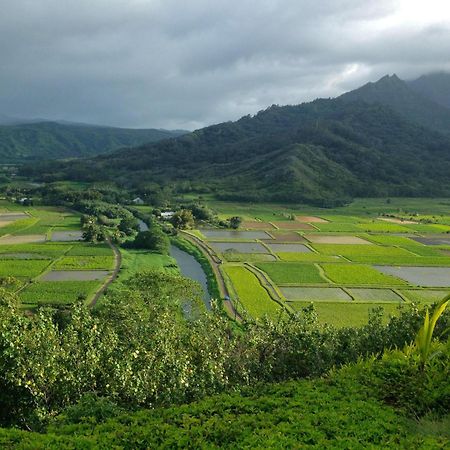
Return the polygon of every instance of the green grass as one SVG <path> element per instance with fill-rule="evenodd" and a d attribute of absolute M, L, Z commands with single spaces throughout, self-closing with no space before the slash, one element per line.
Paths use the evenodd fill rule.
<path fill-rule="evenodd" d="M 260 284 L 255 275 L 243 267 L 239 266 L 226 266 L 224 269 L 231 281 L 241 303 L 250 315 L 255 318 L 259 318 L 265 315 L 274 316 L 278 316 L 282 311 L 281 306 L 271 299 L 271 298 L 267 292 Z"/>
<path fill-rule="evenodd" d="M 312 244 L 312 247 L 322 254 L 327 255 L 341 255 L 351 259 L 354 257 L 365 256 L 363 257 L 374 256 L 401 257 L 414 257 L 414 254 L 404 249 L 397 247 L 388 247 L 377 245 L 341 244 L 343 245 L 335 244 Z"/>
<path fill-rule="evenodd" d="M 370 310 L 377 307 L 382 307 L 385 313 L 385 322 L 387 322 L 389 315 L 398 315 L 398 309 L 397 304 L 393 303 L 385 303 L 379 304 L 373 303 L 329 302 L 331 303 L 319 302 L 312 302 L 317 313 L 319 322 L 323 324 L 329 324 L 338 327 L 344 327 L 353 326 L 358 327 L 367 324 Z M 300 312 L 305 307 L 311 304 L 311 302 L 288 302 L 293 309 Z"/>
<path fill-rule="evenodd" d="M 349 258 L 356 263 L 361 263 L 381 265 L 397 265 L 420 266 L 442 266 L 446 267 L 450 266 L 450 258 L 445 256 L 437 257 L 423 257 L 419 256 L 403 257 L 391 256 L 388 255 L 384 256 L 353 256 Z"/>
<path fill-rule="evenodd" d="M 125 249 L 121 248 L 120 250 L 122 255 L 122 263 L 119 275 L 120 280 L 128 279 L 135 274 L 146 270 L 171 268 L 173 270 L 177 270 L 176 262 L 172 257 L 155 253 L 145 250 Z"/>
<path fill-rule="evenodd" d="M 16 277 L 20 277 L 33 278 L 40 274 L 49 264 L 49 260 L 0 260 L 0 277 L 11 276 Z"/>
<path fill-rule="evenodd" d="M 60 256 L 69 250 L 73 245 L 50 243 L 43 243 L 41 244 L 22 244 L 0 245 L 0 254 L 7 253 L 36 253 L 42 255 L 46 255 L 50 257 L 55 257 Z"/>
<path fill-rule="evenodd" d="M 422 421 L 417 423 L 404 417 L 401 412 L 381 402 L 375 393 L 375 389 L 369 389 L 357 380 L 349 381 L 352 377 L 337 373 L 326 379 L 305 380 L 263 385 L 208 397 L 189 404 L 124 413 L 99 421 L 94 419 L 97 409 L 93 409 L 92 416 L 81 419 L 80 423 L 57 421 L 41 433 L 12 429 L 0 429 L 0 447 L 7 449 L 105 449 L 120 448 L 135 449 L 180 448 L 213 449 L 223 448 L 228 449 L 301 449 L 305 448 L 330 449 L 445 449 L 448 443 L 448 418 L 428 422 Z"/>
<path fill-rule="evenodd" d="M 450 293 L 450 288 L 448 291 L 442 290 L 424 290 L 426 289 L 421 290 L 417 289 L 416 290 L 410 289 L 412 290 L 401 290 L 400 292 L 407 298 L 411 301 L 417 303 L 434 303 L 440 300 Z"/>
<path fill-rule="evenodd" d="M 67 253 L 68 256 L 108 256 L 113 254 L 112 248 L 105 244 L 96 244 L 80 243 L 76 243 Z"/>
<path fill-rule="evenodd" d="M 356 224 L 352 223 L 337 223 L 331 222 L 329 223 L 315 223 L 314 225 L 322 232 L 356 232 L 361 231 Z"/>
<path fill-rule="evenodd" d="M 424 245 L 412 239 L 406 237 L 400 236 L 390 235 L 383 234 L 385 235 L 376 235 L 366 234 L 365 238 L 375 243 L 384 245 L 389 246 L 412 247 L 425 247 Z"/>
<path fill-rule="evenodd" d="M 77 270 L 84 269 L 88 270 L 103 269 L 112 269 L 114 265 L 114 256 L 68 256 L 60 259 L 54 264 L 53 268 L 57 270 Z"/>
<path fill-rule="evenodd" d="M 0 227 L 0 236 L 11 234 L 18 234 L 22 229 L 27 229 L 26 234 L 34 234 L 28 231 L 29 228 L 30 230 L 32 226 L 38 222 L 38 219 L 31 217 L 32 218 L 20 219 L 10 223 L 6 226 Z"/>
<path fill-rule="evenodd" d="M 325 279 L 321 277 L 319 269 L 314 264 L 307 264 L 283 262 L 269 262 L 265 263 L 257 263 L 256 266 L 268 274 L 269 277 L 277 284 L 307 284 L 328 283 Z"/>
<path fill-rule="evenodd" d="M 339 257 L 335 256 L 325 255 L 313 252 L 309 253 L 303 253 L 281 252 L 276 254 L 282 261 L 291 262 L 336 262 L 343 261 Z"/>
<path fill-rule="evenodd" d="M 350 285 L 404 285 L 406 282 L 392 276 L 383 274 L 370 266 L 358 264 L 330 264 L 324 263 L 322 266 L 327 277 L 337 284 Z"/>
<path fill-rule="evenodd" d="M 28 304 L 66 304 L 73 303 L 78 297 L 89 298 L 101 284 L 99 281 L 62 281 L 54 282 L 38 281 L 33 283 L 28 287 L 21 291 L 19 295 L 22 302 Z"/>
<path fill-rule="evenodd" d="M 385 233 L 396 232 L 402 232 L 406 233 L 411 231 L 403 225 L 392 223 L 380 221 L 381 222 L 373 222 L 361 224 L 357 225 L 359 229 L 368 232 L 381 232 Z"/>

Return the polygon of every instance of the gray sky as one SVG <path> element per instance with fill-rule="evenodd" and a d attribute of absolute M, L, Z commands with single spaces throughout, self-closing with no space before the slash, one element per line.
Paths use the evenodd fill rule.
<path fill-rule="evenodd" d="M 23 117 L 42 117 L 120 126 L 179 128 L 192 129 L 254 113 L 272 104 L 294 104 L 320 97 L 334 96 L 389 73 L 408 79 L 434 70 L 450 70 L 450 0 L 125 0 L 0 0 L 0 114 Z"/>

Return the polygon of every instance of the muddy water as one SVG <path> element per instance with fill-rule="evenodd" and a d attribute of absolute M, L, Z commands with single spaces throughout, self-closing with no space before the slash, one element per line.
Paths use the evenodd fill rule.
<path fill-rule="evenodd" d="M 143 232 L 144 231 L 148 231 L 149 229 L 149 228 L 145 222 L 140 219 L 138 219 L 139 229 L 139 231 Z"/>
<path fill-rule="evenodd" d="M 199 283 L 203 290 L 203 300 L 207 308 L 210 309 L 210 295 L 208 291 L 207 280 L 205 272 L 200 264 L 193 256 L 173 245 L 171 245 L 170 250 L 170 255 L 176 260 L 181 272 L 184 276 L 193 280 Z"/>

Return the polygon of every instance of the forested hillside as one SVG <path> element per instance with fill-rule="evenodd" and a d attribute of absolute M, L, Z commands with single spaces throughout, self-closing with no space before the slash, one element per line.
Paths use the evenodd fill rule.
<path fill-rule="evenodd" d="M 154 129 L 128 129 L 75 124 L 65 124 L 53 122 L 40 122 L 38 123 L 29 123 L 0 126 L 0 157 L 3 162 L 19 162 L 33 160 L 57 159 L 94 156 L 98 154 L 105 153 L 124 147 L 131 147 L 172 137 L 179 136 L 182 132 Z"/>
<path fill-rule="evenodd" d="M 295 106 L 273 106 L 253 116 L 246 116 L 235 122 L 228 122 L 208 127 L 178 138 L 122 151 L 88 160 L 29 167 L 24 169 L 25 174 L 47 179 L 97 180 L 102 179 L 113 180 L 124 186 L 143 189 L 149 181 L 167 185 L 176 185 L 181 189 L 213 192 L 222 198 L 260 201 L 301 201 L 323 205 L 339 202 L 354 196 L 439 196 L 450 195 L 450 138 L 403 117 L 388 107 L 379 104 L 340 98 L 329 100 L 320 100 Z"/>
<path fill-rule="evenodd" d="M 450 108 L 450 73 L 442 72 L 434 73 L 422 76 L 415 80 L 409 81 L 407 82 L 409 87 L 423 96 L 447 108 Z"/>
<path fill-rule="evenodd" d="M 390 76 L 386 75 L 375 83 L 368 83 L 360 88 L 344 94 L 340 98 L 346 101 L 364 101 L 370 103 L 375 103 L 384 105 L 391 108 L 403 117 L 408 120 L 446 134 L 450 134 L 450 109 L 436 102 L 436 97 L 443 98 L 443 96 L 439 89 L 435 85 L 434 98 L 431 100 L 425 92 L 425 88 L 419 89 L 419 84 L 424 85 L 423 80 L 420 84 L 419 80 L 409 85 L 395 75 Z M 411 88 L 415 85 L 415 89 Z"/>

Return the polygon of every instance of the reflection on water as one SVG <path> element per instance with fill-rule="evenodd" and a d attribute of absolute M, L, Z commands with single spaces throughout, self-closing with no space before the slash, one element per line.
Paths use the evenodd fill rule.
<path fill-rule="evenodd" d="M 203 289 L 204 294 L 203 296 L 203 300 L 207 308 L 210 309 L 210 296 L 208 290 L 207 282 L 207 278 L 205 272 L 200 264 L 193 256 L 173 245 L 171 245 L 170 250 L 170 254 L 177 262 L 181 272 L 183 275 L 196 281 L 200 284 Z"/>

